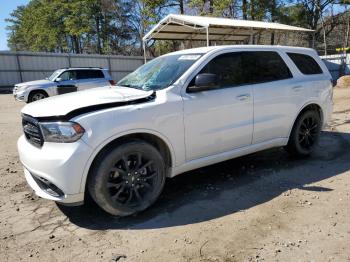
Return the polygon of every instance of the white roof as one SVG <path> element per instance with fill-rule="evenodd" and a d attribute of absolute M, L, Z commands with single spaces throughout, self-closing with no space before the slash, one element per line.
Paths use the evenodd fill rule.
<path fill-rule="evenodd" d="M 223 41 L 242 41 L 250 38 L 250 36 L 265 30 L 274 31 L 288 31 L 311 32 L 314 30 L 277 23 L 257 21 L 223 18 L 199 16 L 193 16 L 173 14 L 169 14 L 151 29 L 143 38 L 144 41 L 151 39 L 189 40 L 206 40 L 206 30 L 208 27 L 210 40 Z"/>

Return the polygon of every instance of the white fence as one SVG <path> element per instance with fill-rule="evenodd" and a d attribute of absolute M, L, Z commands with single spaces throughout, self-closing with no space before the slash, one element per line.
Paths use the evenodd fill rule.
<path fill-rule="evenodd" d="M 0 51 L 0 91 L 6 89 L 12 88 L 14 84 L 27 81 L 42 79 L 49 76 L 53 71 L 59 68 L 70 67 L 100 67 L 109 69 L 113 79 L 117 81 L 143 64 L 143 58 L 139 56 L 117 56 L 97 55 L 75 54 L 40 53 L 26 52 L 22 52 Z M 334 80 L 338 79 L 341 73 L 350 74 L 350 54 L 346 55 L 333 55 L 322 57 L 331 73 Z"/>
<path fill-rule="evenodd" d="M 117 81 L 143 64 L 143 57 L 137 56 L 117 56 L 97 55 L 75 54 L 38 53 L 28 52 L 22 52 L 0 51 L 0 88 L 13 87 L 13 85 L 17 83 L 41 79 L 47 77 L 55 70 L 59 68 L 72 67 L 100 67 L 109 69 L 113 79 Z"/>

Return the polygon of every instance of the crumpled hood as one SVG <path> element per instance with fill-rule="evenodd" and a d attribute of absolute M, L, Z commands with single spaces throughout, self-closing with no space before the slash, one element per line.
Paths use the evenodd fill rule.
<path fill-rule="evenodd" d="M 51 97 L 28 104 L 22 109 L 21 113 L 29 115 L 33 117 L 48 117 L 65 116 L 73 112 L 81 111 L 84 109 L 90 108 L 92 112 L 99 109 L 103 109 L 103 105 L 107 108 L 120 103 L 133 101 L 148 97 L 152 95 L 153 91 L 146 91 L 123 87 L 113 87 L 108 86 L 104 87 L 99 87 L 82 91 Z"/>
<path fill-rule="evenodd" d="M 39 86 L 46 85 L 52 85 L 55 83 L 51 81 L 46 79 L 41 79 L 43 80 L 39 80 L 26 82 L 16 84 L 15 86 L 21 87 L 22 86 L 37 86 L 41 85 Z"/>

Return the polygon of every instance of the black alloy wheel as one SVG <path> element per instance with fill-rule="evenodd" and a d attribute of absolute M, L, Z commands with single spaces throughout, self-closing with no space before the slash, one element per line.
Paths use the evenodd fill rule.
<path fill-rule="evenodd" d="M 310 155 L 314 149 L 318 141 L 321 129 L 321 121 L 320 116 L 318 112 L 314 110 L 309 110 L 300 114 L 295 122 L 287 146 L 284 148 L 293 155 L 302 157 Z"/>
<path fill-rule="evenodd" d="M 149 196 L 153 188 L 156 184 L 157 172 L 154 161 L 148 158 L 140 152 L 135 152 L 135 153 L 124 155 L 116 161 L 115 165 L 109 170 L 109 178 L 106 183 L 111 200 L 130 207 L 140 207 L 144 203 L 149 201 Z"/>
<path fill-rule="evenodd" d="M 143 141 L 131 141 L 118 146 L 109 150 L 97 158 L 91 173 L 88 179 L 88 186 L 90 194 L 96 203 L 104 210 L 113 215 L 124 216 L 130 215 L 141 211 L 153 204 L 160 194 L 164 186 L 166 170 L 166 166 L 164 161 L 158 150 L 151 145 Z"/>

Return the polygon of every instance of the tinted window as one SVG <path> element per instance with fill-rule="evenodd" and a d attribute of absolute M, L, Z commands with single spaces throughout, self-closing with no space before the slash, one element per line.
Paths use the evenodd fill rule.
<path fill-rule="evenodd" d="M 293 77 L 289 69 L 283 60 L 278 53 L 269 51 L 257 51 L 255 52 L 243 52 L 243 67 L 246 74 L 246 83 L 258 83 L 274 81 L 286 79 Z"/>
<path fill-rule="evenodd" d="M 77 78 L 80 79 L 87 79 L 100 78 L 104 78 L 104 76 L 101 70 L 77 70 Z"/>
<path fill-rule="evenodd" d="M 219 83 L 220 87 L 227 87 L 240 85 L 245 83 L 245 79 L 244 72 L 242 66 L 242 54 L 237 52 L 236 53 L 232 53 L 220 55 L 216 57 L 212 60 L 202 69 L 200 73 L 209 73 L 216 74 L 219 79 Z"/>
<path fill-rule="evenodd" d="M 303 54 L 295 53 L 287 53 L 288 55 L 295 64 L 300 71 L 304 74 L 308 75 L 313 74 L 321 74 L 323 73 L 322 70 L 319 65 L 311 56 Z"/>
<path fill-rule="evenodd" d="M 72 70 L 68 70 L 70 71 L 66 71 L 62 73 L 59 77 L 60 79 L 61 77 L 61 81 L 74 80 L 76 80 L 76 71 Z"/>
<path fill-rule="evenodd" d="M 239 52 L 229 53 L 217 56 L 212 60 L 202 69 L 200 73 L 209 73 L 216 74 L 219 79 L 219 83 L 220 87 L 227 87 L 248 84 L 267 82 L 291 78 L 292 75 L 289 69 L 281 57 L 276 52 L 263 51 L 259 52 Z M 190 85 L 195 84 L 193 79 Z"/>

